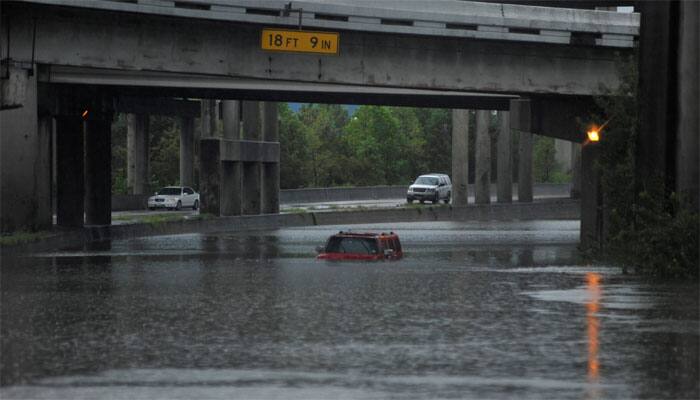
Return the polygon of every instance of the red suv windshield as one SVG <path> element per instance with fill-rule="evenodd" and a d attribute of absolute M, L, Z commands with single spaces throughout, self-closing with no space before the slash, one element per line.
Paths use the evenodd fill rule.
<path fill-rule="evenodd" d="M 351 237 L 343 237 L 335 236 L 330 239 L 326 249 L 326 253 L 348 253 L 371 254 L 378 254 L 379 252 L 377 242 L 374 238 Z"/>

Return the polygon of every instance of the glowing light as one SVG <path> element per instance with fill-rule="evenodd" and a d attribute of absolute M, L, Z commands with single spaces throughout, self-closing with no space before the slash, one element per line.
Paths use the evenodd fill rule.
<path fill-rule="evenodd" d="M 598 142 L 600 139 L 600 135 L 598 130 L 594 129 L 587 131 L 588 140 L 592 142 Z"/>
<path fill-rule="evenodd" d="M 81 115 L 84 120 L 88 115 L 89 111 L 86 108 L 86 111 L 85 109 Z"/>

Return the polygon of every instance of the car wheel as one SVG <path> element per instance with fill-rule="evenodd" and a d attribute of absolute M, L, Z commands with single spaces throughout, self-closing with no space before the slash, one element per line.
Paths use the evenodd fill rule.
<path fill-rule="evenodd" d="M 412 204 L 414 200 L 413 198 L 407 198 L 407 203 Z"/>
<path fill-rule="evenodd" d="M 155 209 L 155 207 L 150 207 L 148 208 L 150 211 L 154 211 Z"/>
<path fill-rule="evenodd" d="M 436 194 L 433 200 L 432 199 L 432 204 L 436 204 L 439 203 L 439 199 L 440 199 L 439 193 L 436 193 Z"/>
<path fill-rule="evenodd" d="M 196 199 L 193 205 L 192 210 L 197 210 L 199 205 L 198 199 L 197 201 Z"/>
<path fill-rule="evenodd" d="M 177 206 L 176 204 L 175 210 L 178 211 L 180 210 L 182 206 L 181 201 L 178 201 Z"/>
<path fill-rule="evenodd" d="M 419 200 L 420 204 L 424 204 L 425 200 L 423 199 L 421 199 Z"/>
<path fill-rule="evenodd" d="M 444 203 L 447 204 L 449 204 L 451 199 L 451 193 L 448 193 L 447 197 L 446 198 L 445 200 L 444 198 Z"/>

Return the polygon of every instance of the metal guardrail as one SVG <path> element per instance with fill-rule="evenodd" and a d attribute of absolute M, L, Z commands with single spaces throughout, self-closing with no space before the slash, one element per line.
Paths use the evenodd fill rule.
<path fill-rule="evenodd" d="M 299 12 L 303 13 L 301 21 L 304 28 L 360 31 L 428 36 L 457 37 L 491 40 L 498 40 L 609 47 L 630 48 L 635 46 L 635 39 L 639 34 L 639 14 L 588 10 L 555 8 L 448 0 L 422 2 L 393 0 L 374 1 L 362 0 L 307 0 L 291 2 L 293 12 L 283 12 L 289 0 L 268 0 L 264 1 L 242 0 L 20 0 L 26 3 L 31 3 L 190 18 L 293 27 L 297 27 L 299 23 Z"/>

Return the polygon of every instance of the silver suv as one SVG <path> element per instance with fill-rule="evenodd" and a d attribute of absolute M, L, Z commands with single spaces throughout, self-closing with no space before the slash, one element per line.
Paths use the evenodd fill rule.
<path fill-rule="evenodd" d="M 407 202 L 412 203 L 415 199 L 423 203 L 427 200 L 432 202 L 433 204 L 437 203 L 442 199 L 446 204 L 450 202 L 452 186 L 449 176 L 444 174 L 429 174 L 419 176 L 413 184 L 409 186 L 407 193 Z"/>

